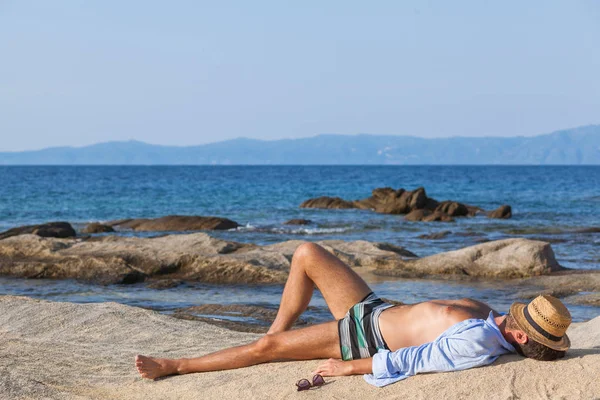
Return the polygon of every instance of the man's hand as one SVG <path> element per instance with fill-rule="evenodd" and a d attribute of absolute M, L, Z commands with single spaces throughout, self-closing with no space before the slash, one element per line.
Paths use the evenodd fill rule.
<path fill-rule="evenodd" d="M 319 374 L 323 376 L 341 376 L 352 375 L 352 365 L 348 362 L 331 358 L 326 361 L 317 367 L 314 374 Z"/>
<path fill-rule="evenodd" d="M 318 367 L 315 372 L 324 376 L 341 376 L 372 373 L 372 358 L 363 359 L 348 361 L 344 361 L 330 358 Z"/>

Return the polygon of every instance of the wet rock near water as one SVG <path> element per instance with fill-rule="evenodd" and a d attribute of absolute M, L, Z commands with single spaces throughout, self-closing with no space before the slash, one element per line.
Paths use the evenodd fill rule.
<path fill-rule="evenodd" d="M 380 275 L 406 277 L 444 275 L 451 275 L 466 278 L 518 278 L 550 274 L 564 269 L 557 262 L 550 244 L 524 239 L 505 239 L 476 245 L 457 250 L 412 260 L 401 260 L 396 263 L 378 267 L 374 273 Z"/>
<path fill-rule="evenodd" d="M 434 222 L 455 222 L 454 218 L 448 215 L 438 211 L 431 211 L 424 209 L 420 209 L 412 211 L 404 217 L 406 221 L 410 221 L 417 222 L 415 221 Z"/>
<path fill-rule="evenodd" d="M 45 238 L 30 234 L 19 235 L 0 240 L 0 275 L 27 278 L 74 279 L 101 284 L 127 284 L 145 281 L 150 288 L 169 289 L 190 282 L 237 284 L 280 284 L 286 281 L 294 251 L 304 242 L 299 240 L 288 241 L 265 246 L 227 241 L 214 238 L 204 233 L 192 233 L 149 238 L 114 236 L 100 236 L 85 238 Z M 518 292 L 522 298 L 532 298 L 541 292 L 553 294 L 559 297 L 571 296 L 583 292 L 590 294 L 600 292 L 600 272 L 569 270 L 562 268 L 556 260 L 550 244 L 526 239 L 506 239 L 477 245 L 422 258 L 402 247 L 393 244 L 362 241 L 325 240 L 316 242 L 353 268 L 366 268 L 375 275 L 406 278 L 449 279 L 459 281 L 490 279 L 506 279 L 507 289 Z"/>
<path fill-rule="evenodd" d="M 429 234 L 425 234 L 419 235 L 419 238 L 423 239 L 434 240 L 439 240 L 445 238 L 451 234 L 453 233 L 450 231 L 442 231 L 440 232 L 436 232 Z"/>
<path fill-rule="evenodd" d="M 62 238 L 75 237 L 76 233 L 72 226 L 66 222 L 51 222 L 43 224 L 17 227 L 0 233 L 0 240 L 18 235 L 29 234 L 33 234 L 42 237 L 49 237 Z"/>
<path fill-rule="evenodd" d="M 309 225 L 313 223 L 313 221 L 306 219 L 292 219 L 285 222 L 284 221 L 284 225 Z"/>
<path fill-rule="evenodd" d="M 99 223 L 90 223 L 80 231 L 83 233 L 88 234 L 105 233 L 109 233 L 114 232 L 114 230 L 111 226 Z"/>
<path fill-rule="evenodd" d="M 302 203 L 300 207 L 305 208 L 316 208 L 339 209 L 349 209 L 356 208 L 353 203 L 342 199 L 338 197 L 332 197 L 324 196 L 316 198 L 307 200 Z"/>
<path fill-rule="evenodd" d="M 282 283 L 286 280 L 294 250 L 304 241 L 289 241 L 266 246 L 233 242 L 213 238 L 204 233 L 195 233 L 146 238 L 112 236 L 72 239 L 41 238 L 31 234 L 12 237 L 0 241 L 0 275 L 30 278 L 76 279 L 104 284 L 117 283 L 134 283 L 149 280 L 155 286 L 161 280 L 197 281 L 211 283 Z M 353 267 L 373 267 L 416 255 L 401 247 L 385 243 L 374 243 L 363 241 L 347 242 L 339 240 L 325 240 L 318 243 Z"/>
<path fill-rule="evenodd" d="M 170 232 L 187 231 L 212 230 L 225 230 L 234 229 L 241 226 L 236 222 L 226 218 L 207 216 L 187 216 L 174 215 L 151 219 L 144 218 L 136 219 L 126 219 L 108 222 L 106 225 L 120 229 L 130 229 L 136 231 L 166 231 Z"/>
<path fill-rule="evenodd" d="M 512 209 L 510 205 L 502 205 L 497 209 L 492 211 L 487 214 L 488 218 L 499 219 L 508 219 L 512 217 Z"/>
<path fill-rule="evenodd" d="M 481 208 L 452 201 L 446 201 L 440 202 L 427 196 L 424 188 L 420 187 L 412 191 L 408 191 L 402 188 L 397 190 L 389 187 L 373 189 L 371 197 L 365 199 L 350 201 L 335 197 L 322 197 L 306 200 L 299 207 L 304 208 L 345 209 L 366 209 L 385 214 L 406 214 L 406 219 L 410 221 L 421 221 L 430 222 L 435 221 L 452 222 L 454 217 L 461 217 L 474 216 L 485 212 Z M 501 208 L 493 212 L 493 218 L 511 218 L 510 206 L 502 206 Z"/>

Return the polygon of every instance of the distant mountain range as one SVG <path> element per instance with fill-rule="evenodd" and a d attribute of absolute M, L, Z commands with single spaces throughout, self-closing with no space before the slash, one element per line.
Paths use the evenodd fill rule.
<path fill-rule="evenodd" d="M 362 164 L 399 165 L 406 164 L 447 165 L 454 164 L 471 165 L 498 164 L 546 165 L 550 164 L 571 165 L 600 165 L 600 125 L 592 125 L 531 137 L 460 137 L 427 139 L 409 136 L 355 135 L 337 135 L 325 134 L 303 139 L 288 139 L 269 141 L 242 138 L 203 145 L 183 147 L 154 145 L 137 141 L 109 142 L 83 147 L 57 147 L 35 151 L 13 152 L 0 152 L 0 165 L 185 165 L 320 164 Z"/>

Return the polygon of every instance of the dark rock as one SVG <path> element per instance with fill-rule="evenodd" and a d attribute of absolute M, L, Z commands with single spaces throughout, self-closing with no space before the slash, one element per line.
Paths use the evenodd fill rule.
<path fill-rule="evenodd" d="M 424 234 L 419 236 L 419 238 L 424 239 L 437 240 L 442 239 L 446 237 L 452 233 L 451 231 L 440 231 L 442 232 L 437 232 L 429 234 Z"/>
<path fill-rule="evenodd" d="M 510 205 L 502 205 L 497 209 L 493 211 L 492 211 L 487 214 L 488 218 L 501 219 L 508 219 L 512 217 L 512 209 Z"/>
<path fill-rule="evenodd" d="M 338 197 L 332 197 L 324 196 L 304 201 L 300 206 L 302 208 L 313 208 L 336 209 L 351 209 L 356 207 L 353 203 L 345 200 Z"/>
<path fill-rule="evenodd" d="M 466 205 L 457 202 L 449 201 L 445 201 L 440 203 L 434 210 L 453 217 L 460 217 L 469 215 L 469 211 Z"/>
<path fill-rule="evenodd" d="M 24 226 L 13 228 L 4 232 L 0 233 L 0 240 L 14 236 L 26 234 L 34 234 L 43 237 L 68 238 L 76 236 L 76 232 L 68 222 L 51 222 L 49 223 L 34 225 Z"/>
<path fill-rule="evenodd" d="M 284 225 L 307 225 L 312 224 L 312 221 L 307 219 L 292 219 L 285 222 Z"/>
<path fill-rule="evenodd" d="M 88 234 L 103 233 L 107 233 L 114 232 L 114 230 L 111 226 L 102 224 L 100 223 L 90 223 L 80 232 Z"/>
<path fill-rule="evenodd" d="M 405 219 L 409 221 L 440 222 L 452 222 L 455 220 L 449 216 L 438 211 L 431 211 L 424 209 L 419 209 L 411 212 L 405 216 Z"/>
<path fill-rule="evenodd" d="M 583 228 L 575 230 L 576 233 L 600 233 L 600 227 L 591 227 L 587 228 Z"/>
<path fill-rule="evenodd" d="M 137 231 L 187 231 L 210 230 L 223 230 L 234 229 L 240 226 L 237 222 L 224 218 L 216 217 L 194 216 L 182 216 L 174 215 L 153 219 L 128 219 L 109 222 L 106 224 L 114 227 L 130 229 Z"/>
<path fill-rule="evenodd" d="M 181 285 L 183 282 L 182 280 L 172 279 L 162 279 L 158 280 L 155 280 L 146 284 L 147 287 L 153 289 L 169 289 L 174 288 Z"/>
<path fill-rule="evenodd" d="M 334 209 L 347 208 L 355 208 L 372 210 L 379 213 L 390 214 L 407 214 L 419 210 L 425 210 L 423 213 L 415 214 L 409 218 L 409 220 L 428 221 L 452 221 L 451 217 L 455 217 L 474 216 L 483 212 L 481 208 L 452 201 L 439 202 L 434 199 L 428 197 L 424 188 L 420 187 L 412 191 L 408 191 L 401 188 L 397 190 L 389 187 L 377 188 L 372 191 L 371 197 L 360 200 L 350 201 L 345 200 L 338 197 L 321 197 L 307 200 L 301 204 L 301 208 L 330 208 Z"/>
<path fill-rule="evenodd" d="M 421 187 L 409 192 L 402 188 L 397 190 L 387 187 L 373 190 L 371 197 L 354 202 L 356 206 L 363 209 L 371 209 L 379 213 L 392 214 L 406 214 L 416 209 L 423 209 L 428 205 L 433 206 L 432 200 L 427 197 L 424 188 Z"/>

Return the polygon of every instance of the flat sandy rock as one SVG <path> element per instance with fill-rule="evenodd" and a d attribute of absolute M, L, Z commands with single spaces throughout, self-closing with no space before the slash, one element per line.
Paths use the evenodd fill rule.
<path fill-rule="evenodd" d="M 563 269 L 557 262 L 553 251 L 549 243 L 524 239 L 507 239 L 503 240 L 493 241 L 457 250 L 438 254 L 414 260 L 402 260 L 394 267 L 377 269 L 377 274 L 395 276 L 459 275 L 470 277 L 518 278 L 549 274 Z"/>
<path fill-rule="evenodd" d="M 78 279 L 102 283 L 136 283 L 150 278 L 217 283 L 281 283 L 286 281 L 293 253 L 303 241 L 289 241 L 267 246 L 239 243 L 214 238 L 204 233 L 193 233 L 147 238 L 112 236 L 99 237 L 88 239 L 61 239 L 43 238 L 33 235 L 22 235 L 0 240 L 0 275 L 33 278 Z M 383 243 L 331 241 L 321 241 L 322 246 L 346 261 L 352 267 L 374 267 L 415 255 L 401 247 Z"/>
<path fill-rule="evenodd" d="M 257 339 L 259 335 L 231 331 L 201 322 L 180 320 L 150 311 L 112 303 L 88 304 L 56 303 L 2 295 L 0 299 L 0 399 L 32 398 L 75 399 L 273 399 L 309 397 L 323 399 L 493 399 L 595 399 L 600 392 L 600 318 L 569 328 L 572 347 L 566 358 L 553 362 L 539 362 L 514 355 L 504 356 L 489 366 L 457 372 L 418 375 L 383 388 L 376 388 L 366 383 L 361 376 L 326 378 L 327 385 L 304 394 L 296 392 L 295 382 L 302 378 L 308 378 L 321 361 L 281 362 L 266 364 L 235 370 L 170 377 L 155 381 L 141 380 L 134 367 L 134 357 L 138 353 L 163 357 L 182 357 L 199 356 L 228 347 L 244 344 Z"/>

